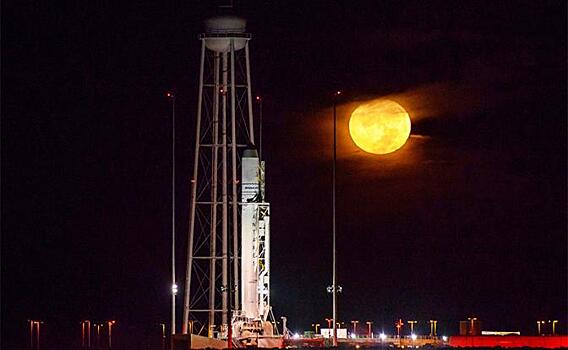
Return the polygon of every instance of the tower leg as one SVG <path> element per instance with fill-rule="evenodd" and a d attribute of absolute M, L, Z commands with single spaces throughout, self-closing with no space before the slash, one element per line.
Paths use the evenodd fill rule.
<path fill-rule="evenodd" d="M 212 174 L 211 197 L 211 221 L 210 244 L 210 257 L 209 280 L 209 306 L 208 329 L 208 336 L 213 338 L 212 330 L 215 323 L 215 310 L 216 272 L 216 263 L 217 223 L 217 188 L 218 180 L 217 176 L 218 172 L 218 146 L 219 140 L 218 136 L 219 112 L 219 61 L 220 57 L 219 53 L 215 53 L 214 58 L 214 80 L 213 121 L 212 154 Z"/>
<path fill-rule="evenodd" d="M 201 53 L 199 83 L 199 90 L 197 114 L 196 136 L 195 145 L 195 150 L 193 178 L 191 180 L 191 199 L 190 204 L 191 208 L 190 213 L 189 234 L 188 241 L 188 256 L 186 270 L 186 278 L 184 292 L 184 306 L 182 330 L 182 334 L 187 334 L 190 306 L 190 297 L 191 275 L 193 260 L 193 246 L 195 226 L 196 193 L 197 189 L 197 182 L 199 159 L 200 136 L 201 122 L 201 114 L 203 94 L 203 76 L 205 52 L 205 43 L 203 40 L 202 44 Z"/>
<path fill-rule="evenodd" d="M 239 292 L 238 288 L 239 282 L 238 251 L 238 209 L 237 186 L 237 139 L 236 128 L 237 124 L 236 111 L 236 94 L 235 71 L 235 60 L 234 41 L 231 40 L 230 52 L 231 74 L 231 150 L 232 190 L 232 221 L 233 255 L 233 266 L 234 286 L 236 286 L 234 293 L 234 308 L 239 310 Z"/>
<path fill-rule="evenodd" d="M 227 97 L 226 99 L 228 74 L 227 53 L 223 52 L 222 55 L 222 84 L 223 88 L 222 101 L 222 157 L 222 224 L 222 324 L 223 326 L 227 325 L 228 286 L 228 197 L 227 188 L 228 184 L 227 171 Z"/>

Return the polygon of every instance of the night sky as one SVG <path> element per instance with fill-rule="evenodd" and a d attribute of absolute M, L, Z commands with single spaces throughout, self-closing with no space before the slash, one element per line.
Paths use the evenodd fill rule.
<path fill-rule="evenodd" d="M 267 199 L 271 202 L 272 268 L 272 303 L 276 316 L 288 316 L 291 330 L 303 330 L 331 315 L 331 298 L 325 291 L 331 280 L 331 210 L 332 92 L 340 88 L 344 93 L 338 106 L 338 282 L 343 287 L 338 314 L 341 320 L 375 321 L 376 329 L 393 333 L 396 318 L 419 320 L 418 329 L 426 333 L 426 319 L 439 319 L 439 331 L 456 335 L 459 320 L 476 315 L 489 330 L 519 330 L 524 334 L 536 334 L 536 319 L 559 319 L 561 332 L 567 332 L 567 196 L 566 1 L 238 1 L 237 13 L 249 19 L 253 93 L 264 96 L 263 156 L 267 164 Z M 208 2 L 132 3 L 3 1 L 2 12 L 2 344 L 8 349 L 26 341 L 27 319 L 43 319 L 50 344 L 78 342 L 81 319 L 118 320 L 117 334 L 156 334 L 159 322 L 169 322 L 171 129 L 170 106 L 164 92 L 177 92 L 177 191 L 178 279 L 182 285 L 185 262 L 190 178 L 193 150 L 202 20 L 218 11 Z M 348 116 L 359 102 L 384 96 L 403 104 L 412 118 L 412 136 L 401 150 L 383 157 L 358 150 L 347 133 Z"/>

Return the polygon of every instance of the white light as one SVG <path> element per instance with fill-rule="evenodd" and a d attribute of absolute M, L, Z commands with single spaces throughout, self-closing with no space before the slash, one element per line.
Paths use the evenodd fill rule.
<path fill-rule="evenodd" d="M 172 286 L 172 292 L 175 296 L 177 294 L 178 290 L 178 285 L 174 283 Z"/>
<path fill-rule="evenodd" d="M 387 337 L 386 334 L 382 333 L 380 333 L 379 337 L 382 341 L 386 340 Z"/>
<path fill-rule="evenodd" d="M 293 336 L 294 339 L 299 339 L 300 337 L 301 336 L 297 333 L 296 332 Z"/>
<path fill-rule="evenodd" d="M 446 336 L 442 336 L 442 339 L 445 343 L 448 339 L 448 337 Z"/>
<path fill-rule="evenodd" d="M 417 335 L 415 334 L 411 334 L 411 338 L 413 341 L 417 339 Z"/>
<path fill-rule="evenodd" d="M 356 338 L 356 334 L 355 333 L 351 333 L 351 335 L 350 335 L 352 339 L 355 339 Z"/>

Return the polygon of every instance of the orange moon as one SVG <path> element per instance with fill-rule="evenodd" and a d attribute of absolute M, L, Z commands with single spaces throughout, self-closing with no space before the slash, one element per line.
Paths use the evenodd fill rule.
<path fill-rule="evenodd" d="M 374 154 L 386 154 L 391 153 L 401 148 L 406 142 L 410 134 L 411 128 L 411 123 L 409 115 L 405 109 L 399 104 L 391 100 L 382 100 L 378 99 L 358 106 L 352 113 L 349 122 L 349 129 L 351 137 L 356 145 L 366 152 Z"/>

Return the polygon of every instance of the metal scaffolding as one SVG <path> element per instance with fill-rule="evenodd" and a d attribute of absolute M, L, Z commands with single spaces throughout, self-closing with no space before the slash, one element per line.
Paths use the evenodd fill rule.
<path fill-rule="evenodd" d="M 182 333 L 187 334 L 190 321 L 198 334 L 205 330 L 210 337 L 218 326 L 222 333 L 228 329 L 230 310 L 239 310 L 239 204 L 239 195 L 240 149 L 254 144 L 254 134 L 252 108 L 248 43 L 251 36 L 247 33 L 225 29 L 208 31 L 200 35 L 201 53 L 195 143 L 190 205 L 189 225 Z"/>

